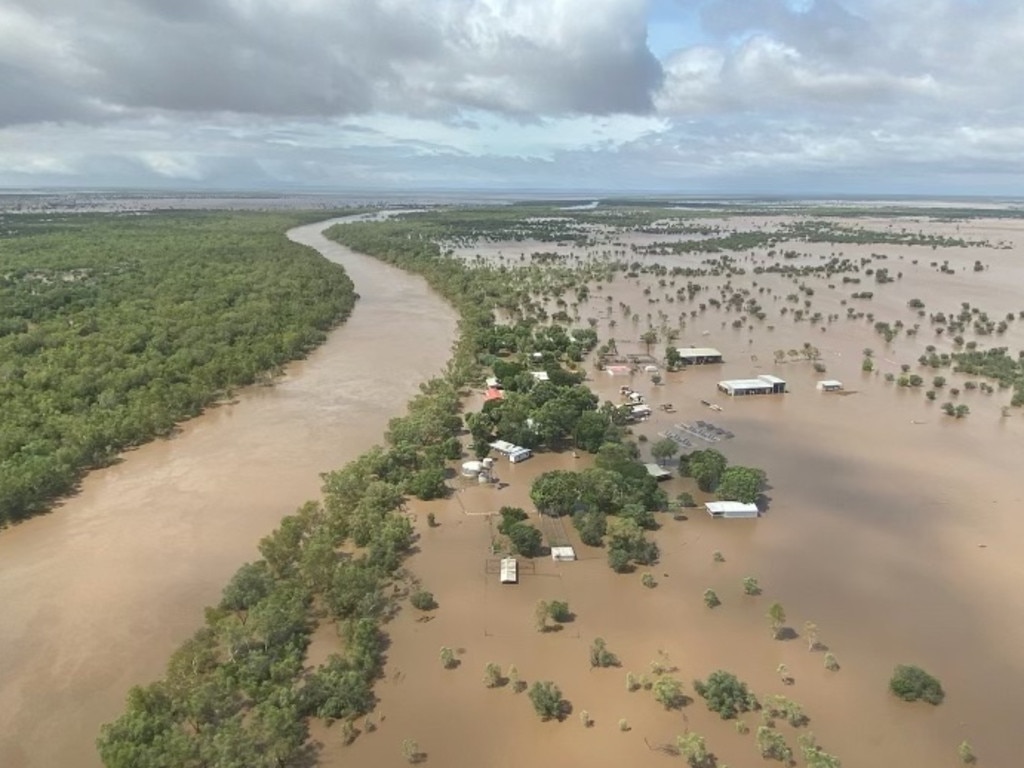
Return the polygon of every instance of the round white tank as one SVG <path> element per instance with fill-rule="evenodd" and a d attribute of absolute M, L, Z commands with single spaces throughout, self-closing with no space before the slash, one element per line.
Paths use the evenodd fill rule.
<path fill-rule="evenodd" d="M 484 469 L 490 470 L 494 465 L 494 459 L 489 457 L 483 459 L 481 463 Z"/>
<path fill-rule="evenodd" d="M 482 462 L 476 461 L 468 461 L 462 464 L 462 475 L 466 477 L 477 477 L 483 468 Z"/>

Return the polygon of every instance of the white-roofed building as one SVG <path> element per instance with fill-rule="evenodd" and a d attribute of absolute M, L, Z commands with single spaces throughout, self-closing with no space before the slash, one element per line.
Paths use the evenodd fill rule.
<path fill-rule="evenodd" d="M 748 504 L 736 501 L 715 501 L 705 503 L 705 507 L 711 517 L 716 518 L 739 519 L 747 519 L 759 517 L 759 510 L 756 504 Z"/>
<path fill-rule="evenodd" d="M 723 380 L 718 383 L 718 389 L 730 396 L 761 394 L 781 394 L 786 392 L 786 381 L 776 376 L 766 374 L 750 379 L 743 379 Z"/>
<path fill-rule="evenodd" d="M 722 363 L 723 359 L 722 353 L 718 349 L 703 347 L 680 347 L 675 349 L 683 363 L 689 365 L 696 365 Z"/>

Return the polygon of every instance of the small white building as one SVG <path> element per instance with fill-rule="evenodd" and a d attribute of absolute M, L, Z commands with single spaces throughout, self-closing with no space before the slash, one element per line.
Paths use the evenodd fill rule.
<path fill-rule="evenodd" d="M 759 510 L 756 504 L 748 504 L 735 501 L 715 501 L 705 503 L 705 507 L 711 517 L 716 518 L 739 519 L 747 519 L 759 517 Z"/>
<path fill-rule="evenodd" d="M 569 546 L 553 546 L 551 549 L 551 556 L 554 561 L 559 562 L 567 562 L 576 560 L 576 554 L 573 547 Z"/>
<path fill-rule="evenodd" d="M 697 347 L 690 347 L 686 348 L 677 348 L 676 351 L 684 363 L 688 365 L 696 365 L 722 363 L 723 359 L 722 353 L 718 350 L 713 348 Z"/>
<path fill-rule="evenodd" d="M 822 380 L 817 382 L 816 386 L 817 390 L 824 392 L 835 392 L 843 390 L 843 383 L 837 380 Z"/>
<path fill-rule="evenodd" d="M 488 389 L 502 389 L 502 386 L 498 378 L 494 376 L 490 376 L 485 379 L 485 384 Z"/>
<path fill-rule="evenodd" d="M 530 374 L 536 381 L 549 381 L 550 377 L 547 371 L 531 371 Z"/>
<path fill-rule="evenodd" d="M 500 584 L 518 584 L 518 568 L 517 559 L 510 557 L 505 557 L 500 562 Z"/>
<path fill-rule="evenodd" d="M 489 444 L 491 448 L 500 454 L 506 456 L 511 463 L 517 463 L 524 461 L 532 456 L 532 451 L 531 449 L 516 445 L 504 440 L 497 440 Z"/>
<path fill-rule="evenodd" d="M 783 394 L 786 390 L 786 381 L 776 376 L 766 374 L 750 379 L 743 379 L 723 380 L 718 383 L 718 389 L 730 396 L 761 394 Z"/>

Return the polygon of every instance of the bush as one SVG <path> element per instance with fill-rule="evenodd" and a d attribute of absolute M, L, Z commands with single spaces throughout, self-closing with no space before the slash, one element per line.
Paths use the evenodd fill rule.
<path fill-rule="evenodd" d="M 432 593 L 424 590 L 418 590 L 410 596 L 410 603 L 416 608 L 423 611 L 428 611 L 437 607 L 437 603 Z"/>
<path fill-rule="evenodd" d="M 528 694 L 536 712 L 543 720 L 560 719 L 564 710 L 564 704 L 560 690 L 553 682 L 545 681 L 543 682 L 535 682 L 531 687 Z"/>
<path fill-rule="evenodd" d="M 501 520 L 498 526 L 498 531 L 504 535 L 510 535 L 510 529 L 517 523 L 528 519 L 528 514 L 520 507 L 502 506 L 499 512 Z"/>
<path fill-rule="evenodd" d="M 722 719 L 728 719 L 736 717 L 739 713 L 749 711 L 757 703 L 745 685 L 734 675 L 723 670 L 718 670 L 710 674 L 706 681 L 694 680 L 694 688 L 697 694 L 705 699 L 708 709 L 719 714 Z"/>
<path fill-rule="evenodd" d="M 597 667 L 604 668 L 609 667 L 618 666 L 619 662 L 617 657 L 607 649 L 604 639 L 600 638 L 596 638 L 591 645 L 589 655 L 591 668 Z"/>
<path fill-rule="evenodd" d="M 683 684 L 678 680 L 670 676 L 666 676 L 658 679 L 653 685 L 653 694 L 656 700 L 660 703 L 667 709 L 675 709 L 681 707 L 686 701 L 683 691 Z"/>
<path fill-rule="evenodd" d="M 548 614 L 550 618 L 559 623 L 564 623 L 570 621 L 573 617 L 567 602 L 559 601 L 551 601 L 548 605 Z"/>
<path fill-rule="evenodd" d="M 901 699 L 909 702 L 922 700 L 934 705 L 942 703 L 945 694 L 939 681 L 921 668 L 911 665 L 898 665 L 895 669 L 889 684 L 890 690 Z"/>

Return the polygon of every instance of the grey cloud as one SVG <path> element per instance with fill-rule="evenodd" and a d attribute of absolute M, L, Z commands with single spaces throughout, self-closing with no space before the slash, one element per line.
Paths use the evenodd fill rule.
<path fill-rule="evenodd" d="M 527 119 L 535 115 L 597 114 L 649 111 L 662 74 L 659 62 L 646 47 L 645 1 L 632 0 L 568 0 L 324 0 L 287 3 L 268 0 L 97 0 L 93 2 L 10 0 L 40 29 L 54 35 L 66 57 L 63 68 L 40 72 L 44 93 L 70 89 L 115 111 L 167 110 L 185 113 L 229 112 L 285 116 L 335 116 L 377 112 L 451 117 L 463 109 L 483 109 Z M 32 122 L 42 114 L 49 119 L 77 119 L 74 100 L 63 110 L 41 109 L 21 99 L 4 111 L 5 123 Z M 18 67 L 17 53 L 0 54 L 0 61 Z"/>

